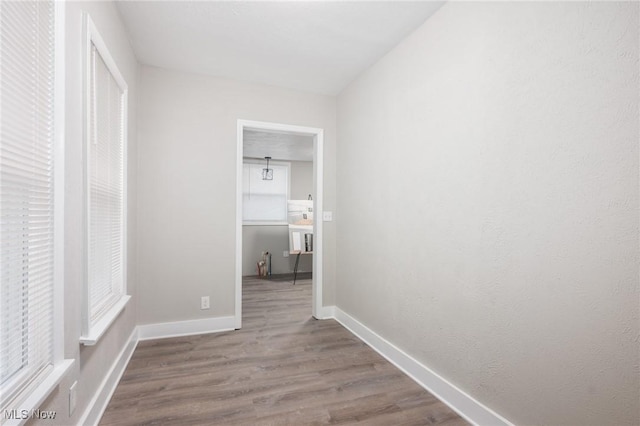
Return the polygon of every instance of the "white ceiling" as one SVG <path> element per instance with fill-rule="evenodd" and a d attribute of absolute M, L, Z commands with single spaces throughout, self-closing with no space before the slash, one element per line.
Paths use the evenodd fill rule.
<path fill-rule="evenodd" d="M 298 161 L 313 161 L 313 136 L 293 133 L 275 132 L 264 130 L 244 130 L 243 137 L 243 157 L 252 158 L 262 158 L 269 156 L 275 160 Z"/>
<path fill-rule="evenodd" d="M 130 36 L 132 45 L 141 63 L 154 66 L 332 95 L 336 95 L 357 76 L 374 63 L 432 15 L 444 3 L 432 1 L 253 1 L 137 1 L 119 0 L 117 6 Z"/>

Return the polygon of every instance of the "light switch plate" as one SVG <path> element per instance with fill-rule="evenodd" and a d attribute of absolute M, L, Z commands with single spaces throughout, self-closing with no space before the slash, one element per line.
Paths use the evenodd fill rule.
<path fill-rule="evenodd" d="M 332 211 L 323 211 L 323 221 L 328 222 L 332 221 Z"/>

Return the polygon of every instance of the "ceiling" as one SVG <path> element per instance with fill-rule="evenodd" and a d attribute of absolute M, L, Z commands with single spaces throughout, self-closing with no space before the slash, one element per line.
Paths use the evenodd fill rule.
<path fill-rule="evenodd" d="M 243 137 L 243 157 L 248 158 L 262 158 L 269 156 L 275 160 L 298 161 L 313 161 L 313 136 L 302 134 L 279 132 L 264 130 L 244 130 Z"/>
<path fill-rule="evenodd" d="M 434 13 L 444 2 L 419 1 L 150 1 L 119 0 L 117 5 L 128 32 L 137 57 L 141 63 L 164 68 L 204 74 L 330 95 L 336 95 L 356 77 L 390 50 Z"/>

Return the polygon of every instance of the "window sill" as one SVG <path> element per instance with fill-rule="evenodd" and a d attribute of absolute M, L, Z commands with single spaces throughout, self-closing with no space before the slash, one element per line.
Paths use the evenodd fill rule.
<path fill-rule="evenodd" d="M 86 346 L 91 346 L 95 345 L 123 310 L 131 298 L 130 294 L 121 297 L 119 301 L 91 328 L 88 334 L 80 337 L 80 343 Z"/>
<path fill-rule="evenodd" d="M 22 425 L 36 415 L 40 406 L 56 387 L 71 368 L 75 361 L 74 359 L 64 359 L 56 364 L 51 372 L 47 375 L 46 379 L 30 392 L 29 396 L 21 403 L 19 408 L 15 412 L 18 418 L 10 419 L 4 417 L 3 426 L 13 426 Z"/>
<path fill-rule="evenodd" d="M 254 221 L 250 222 L 243 222 L 243 226 L 287 226 L 289 222 L 283 221 Z"/>

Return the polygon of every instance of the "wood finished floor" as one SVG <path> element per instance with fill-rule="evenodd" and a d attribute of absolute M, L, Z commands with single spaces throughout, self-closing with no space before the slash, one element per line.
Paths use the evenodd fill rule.
<path fill-rule="evenodd" d="M 100 425 L 305 425 L 318 424 L 417 425 L 468 425 L 464 420 L 333 320 L 314 320 L 311 316 L 311 279 L 299 280 L 294 287 L 291 281 L 271 281 L 247 278 L 243 284 L 243 329 L 235 331 L 140 342 L 101 420 Z"/>

